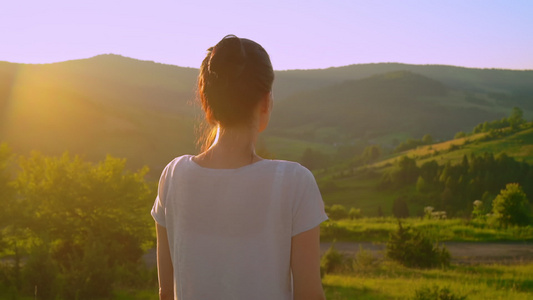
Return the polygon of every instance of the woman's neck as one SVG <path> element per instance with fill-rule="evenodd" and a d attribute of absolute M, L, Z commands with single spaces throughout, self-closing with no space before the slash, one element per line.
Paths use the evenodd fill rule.
<path fill-rule="evenodd" d="M 255 162 L 261 160 L 261 158 L 255 154 L 255 143 L 257 136 L 257 131 L 252 127 L 238 127 L 224 128 L 218 127 L 217 136 L 212 146 L 206 151 L 194 157 L 193 160 L 200 165 L 204 167 L 218 169 L 229 169 L 238 168 Z"/>

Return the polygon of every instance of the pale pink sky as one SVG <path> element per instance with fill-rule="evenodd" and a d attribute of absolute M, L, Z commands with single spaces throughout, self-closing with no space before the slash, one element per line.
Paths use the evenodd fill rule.
<path fill-rule="evenodd" d="M 231 33 L 258 41 L 270 53 L 275 69 L 306 69 L 364 63 L 395 62 L 418 64 L 441 64 L 483 68 L 533 69 L 533 1 L 452 0 L 426 1 L 401 0 L 395 1 L 366 0 L 246 1 L 189 0 L 185 1 L 133 0 L 11 0 L 0 3 L 0 61 L 31 63 L 46 63 L 91 57 L 99 54 L 112 53 L 139 59 L 190 67 L 198 67 L 207 49 L 227 34 Z"/>

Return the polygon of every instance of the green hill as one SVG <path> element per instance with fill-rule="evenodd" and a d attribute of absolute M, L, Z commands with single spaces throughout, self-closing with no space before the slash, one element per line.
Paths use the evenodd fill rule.
<path fill-rule="evenodd" d="M 148 165 L 157 172 L 178 153 L 193 152 L 195 143 L 193 123 L 197 109 L 190 103 L 193 99 L 196 70 L 135 60 L 115 55 L 103 55 L 88 59 L 51 64 L 33 65 L 0 63 L 0 102 L 2 109 L 0 124 L 0 140 L 8 143 L 16 153 L 25 154 L 32 150 L 37 150 L 49 155 L 57 155 L 65 151 L 82 155 L 91 160 L 100 160 L 107 154 L 128 158 L 129 166 L 133 168 Z"/>
<path fill-rule="evenodd" d="M 177 155 L 195 152 L 195 127 L 198 122 L 198 108 L 192 104 L 194 98 L 197 70 L 133 59 L 116 55 L 101 55 L 91 58 L 51 64 L 19 64 L 0 62 L 0 141 L 8 143 L 15 153 L 27 154 L 34 149 L 49 155 L 57 155 L 65 151 L 81 155 L 90 160 L 100 160 L 107 154 L 127 158 L 130 168 L 149 165 L 155 177 L 167 162 Z M 274 112 L 270 128 L 263 136 L 264 146 L 278 158 L 297 159 L 308 146 L 329 153 L 336 152 L 336 144 L 349 144 L 360 139 L 380 140 L 384 145 L 392 140 L 432 133 L 437 137 L 447 137 L 459 130 L 469 130 L 471 125 L 506 114 L 510 107 L 522 104 L 526 117 L 533 116 L 530 97 L 533 71 L 489 70 L 459 68 L 450 66 L 420 66 L 388 63 L 349 66 L 319 70 L 276 71 Z"/>
<path fill-rule="evenodd" d="M 408 157 L 415 160 L 418 167 L 434 160 L 440 166 L 461 164 L 465 155 L 469 157 L 474 156 L 481 157 L 488 153 L 496 157 L 506 154 L 516 161 L 529 163 L 530 175 L 533 175 L 533 122 L 530 122 L 519 131 L 510 133 L 509 129 L 501 130 L 501 136 L 491 137 L 491 133 L 482 133 L 461 138 L 419 147 L 405 152 L 390 155 L 376 162 L 357 168 L 353 168 L 347 163 L 341 163 L 326 170 L 319 170 L 315 171 L 326 205 L 340 204 L 349 207 L 361 208 L 364 215 L 376 216 L 379 205 L 386 215 L 390 215 L 393 201 L 400 196 L 406 196 L 411 199 L 409 206 L 412 215 L 422 214 L 423 207 L 435 204 L 415 196 L 416 187 L 415 183 L 394 189 L 385 189 L 379 186 L 384 174 L 392 172 L 402 157 Z M 531 184 L 525 184 L 526 191 L 532 190 Z M 436 193 L 433 198 L 440 199 L 442 195 Z M 533 201 L 533 194 L 529 193 L 529 199 Z M 468 199 L 470 204 L 477 199 Z"/>
<path fill-rule="evenodd" d="M 521 71 L 498 69 L 480 69 L 441 65 L 414 65 L 395 63 L 377 63 L 373 64 L 359 64 L 325 69 L 309 70 L 293 70 L 276 73 L 276 95 L 280 95 L 281 100 L 293 93 L 305 90 L 321 88 L 348 80 L 355 80 L 385 73 L 400 71 L 410 71 L 438 81 L 454 89 L 464 90 L 474 93 L 488 93 L 503 94 L 512 97 L 520 98 L 521 95 L 527 94 L 531 95 L 533 88 L 531 84 L 533 80 L 533 70 L 525 70 Z M 524 101 L 531 105 L 531 101 Z"/>
<path fill-rule="evenodd" d="M 363 138 L 369 139 L 381 136 L 405 132 L 413 136 L 421 136 L 428 133 L 439 138 L 451 137 L 457 131 L 468 129 L 483 121 L 501 117 L 498 113 L 488 111 L 481 108 L 465 105 L 454 105 L 450 103 L 456 101 L 456 92 L 438 81 L 407 71 L 399 71 L 377 75 L 363 79 L 346 81 L 342 83 L 311 91 L 300 93 L 287 98 L 274 109 L 270 134 L 275 135 L 283 135 L 293 138 L 326 143 L 341 143 Z M 321 136 L 319 131 L 325 128 L 332 129 L 328 134 Z"/>

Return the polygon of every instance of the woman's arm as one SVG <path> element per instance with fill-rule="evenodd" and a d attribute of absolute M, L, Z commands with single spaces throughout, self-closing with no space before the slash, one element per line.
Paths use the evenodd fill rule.
<path fill-rule="evenodd" d="M 319 226 L 296 235 L 292 237 L 291 256 L 291 268 L 293 276 L 293 288 L 294 300 L 320 300 L 325 298 L 320 275 L 320 246 L 319 242 L 320 236 L 320 231 Z"/>
<path fill-rule="evenodd" d="M 171 259 L 170 251 L 166 228 L 156 223 L 157 243 L 157 262 L 159 282 L 159 296 L 160 300 L 173 300 L 174 294 L 174 290 L 173 267 Z"/>

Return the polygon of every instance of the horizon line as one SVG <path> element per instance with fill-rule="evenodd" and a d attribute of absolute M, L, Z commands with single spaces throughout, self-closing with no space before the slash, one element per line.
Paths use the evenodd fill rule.
<path fill-rule="evenodd" d="M 453 67 L 466 69 L 487 70 L 495 70 L 518 71 L 533 71 L 533 69 L 512 69 L 506 68 L 484 67 L 471 67 L 455 65 L 440 64 L 436 63 L 418 64 L 399 62 L 369 62 L 367 63 L 355 63 L 346 65 L 334 66 L 320 68 L 300 69 L 302 68 L 286 69 L 274 69 L 274 71 L 284 72 L 289 71 L 313 71 L 333 69 L 355 66 L 362 65 L 394 64 L 417 66 L 436 66 Z M 178 67 L 181 68 L 194 69 L 198 70 L 200 68 L 194 67 L 182 66 L 168 63 L 160 62 L 153 60 L 136 58 L 114 53 L 104 53 L 84 58 L 77 58 L 58 61 L 41 63 L 32 63 L 16 62 L 4 60 L 0 60 L 0 63 L 5 63 L 25 65 L 47 65 L 77 61 L 80 61 L 92 59 L 99 57 L 110 56 L 120 57 L 143 62 L 148 62 L 162 65 Z"/>

